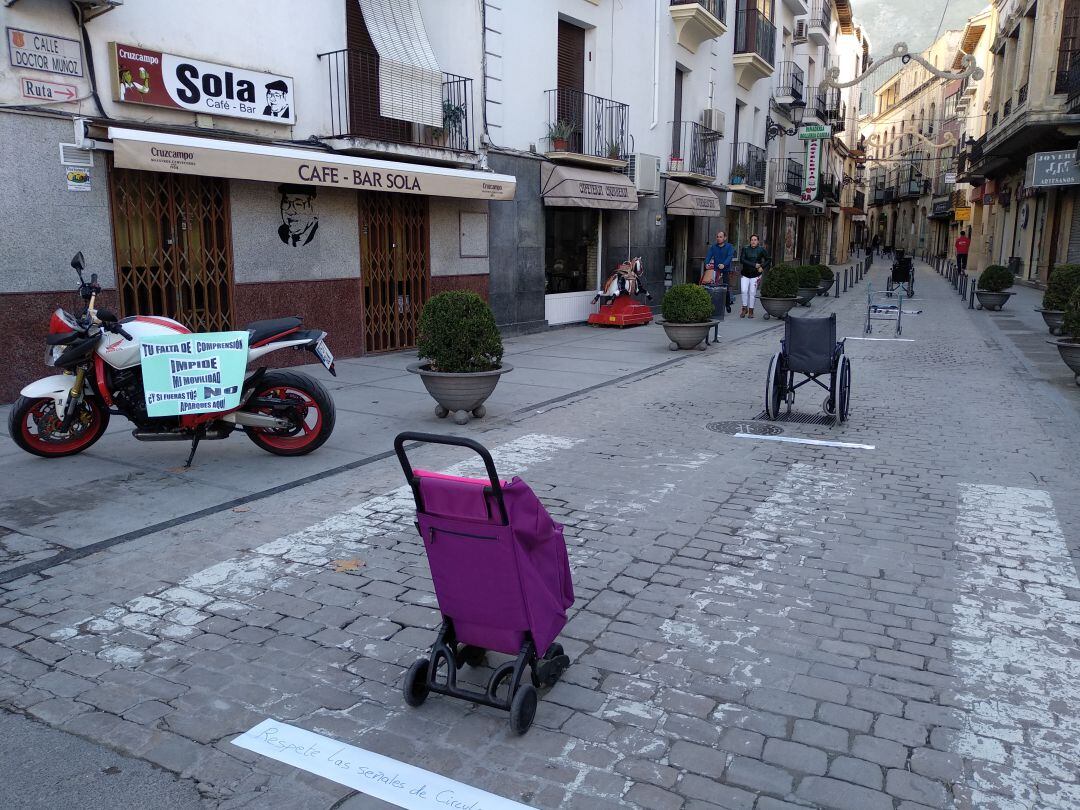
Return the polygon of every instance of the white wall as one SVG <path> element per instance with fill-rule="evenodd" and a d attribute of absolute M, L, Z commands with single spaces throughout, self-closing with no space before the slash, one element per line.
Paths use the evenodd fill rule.
<path fill-rule="evenodd" d="M 294 81 L 293 108 L 297 124 L 290 126 L 214 116 L 214 128 L 285 140 L 302 140 L 331 132 L 327 62 L 317 55 L 346 48 L 345 0 L 186 0 L 177 3 L 158 0 L 126 0 L 123 5 L 86 23 L 90 35 L 100 95 L 106 114 L 115 118 L 194 126 L 193 112 L 113 102 L 108 42 L 118 42 L 248 69 L 290 76 Z M 473 79 L 473 113 L 479 122 L 481 71 L 480 0 L 421 0 L 420 4 L 431 45 L 443 70 Z M 9 8 L 0 8 L 0 30 L 7 25 L 81 40 L 69 3 L 52 0 L 23 0 Z M 37 71 L 8 69 L 6 53 L 2 55 L 4 68 L 0 73 L 0 104 L 31 104 L 19 95 L 19 81 L 22 77 L 76 84 L 81 96 L 89 96 L 89 75 L 75 80 Z M 92 116 L 99 114 L 93 101 L 88 98 L 77 103 L 56 105 L 57 110 Z"/>

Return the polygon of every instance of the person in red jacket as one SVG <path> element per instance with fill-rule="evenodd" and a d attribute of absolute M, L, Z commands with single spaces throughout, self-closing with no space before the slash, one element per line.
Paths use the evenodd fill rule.
<path fill-rule="evenodd" d="M 965 270 L 967 266 L 967 260 L 970 244 L 970 240 L 965 231 L 961 230 L 960 235 L 955 241 L 956 259 L 957 270 Z"/>

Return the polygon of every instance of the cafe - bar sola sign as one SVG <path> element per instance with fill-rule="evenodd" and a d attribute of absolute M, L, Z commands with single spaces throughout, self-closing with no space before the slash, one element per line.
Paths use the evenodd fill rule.
<path fill-rule="evenodd" d="M 119 43 L 110 43 L 110 53 L 114 101 L 178 109 L 199 113 L 240 118 L 286 125 L 296 123 L 292 78 L 203 61 Z"/>
<path fill-rule="evenodd" d="M 804 188 L 801 198 L 803 202 L 809 202 L 816 199 L 818 190 L 819 159 L 822 140 L 806 140 L 806 179 Z"/>

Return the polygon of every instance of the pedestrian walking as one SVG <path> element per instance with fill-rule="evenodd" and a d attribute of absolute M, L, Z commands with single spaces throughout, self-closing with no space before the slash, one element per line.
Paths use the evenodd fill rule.
<path fill-rule="evenodd" d="M 967 260 L 970 244 L 970 238 L 962 228 L 959 237 L 955 240 L 956 262 L 957 270 L 966 270 L 967 264 Z"/>
<path fill-rule="evenodd" d="M 709 283 L 705 280 L 711 272 L 712 276 L 711 282 L 715 283 L 716 274 L 719 273 L 722 279 L 722 283 L 728 287 L 726 303 L 726 312 L 731 313 L 731 305 L 734 299 L 731 289 L 730 280 L 730 274 L 733 268 L 735 257 L 735 248 L 726 240 L 726 231 L 717 231 L 715 243 L 709 247 L 705 261 L 705 272 L 702 278 L 702 283 Z"/>
<path fill-rule="evenodd" d="M 875 234 L 873 238 L 871 248 L 873 253 L 879 253 L 880 245 L 880 236 Z"/>
<path fill-rule="evenodd" d="M 740 313 L 740 318 L 748 317 L 754 318 L 754 304 L 758 286 L 762 275 L 767 268 L 770 260 L 767 252 L 764 247 L 760 245 L 757 234 L 751 234 L 749 245 L 744 246 L 740 255 L 742 309 Z"/>

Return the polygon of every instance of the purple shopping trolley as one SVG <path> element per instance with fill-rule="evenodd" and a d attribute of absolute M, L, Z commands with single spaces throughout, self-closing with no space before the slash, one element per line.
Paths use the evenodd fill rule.
<path fill-rule="evenodd" d="M 516 477 L 508 482 L 499 480 L 492 457 L 485 447 L 470 439 L 404 431 L 395 438 L 395 450 L 414 495 L 417 519 L 443 620 L 429 655 L 416 661 L 408 671 L 403 687 L 406 703 L 419 707 L 431 691 L 508 711 L 512 729 L 520 735 L 529 729 L 535 715 L 539 687 L 553 685 L 569 665 L 569 659 L 555 639 L 566 623 L 566 611 L 575 601 L 562 525 L 557 525 L 528 485 Z M 463 446 L 477 452 L 484 462 L 489 479 L 460 478 L 412 468 L 405 451 L 405 441 Z M 465 664 L 475 667 L 483 664 L 487 650 L 516 657 L 494 668 L 484 691 L 457 685 L 457 671 Z M 531 682 L 522 683 L 526 667 L 530 668 Z"/>

